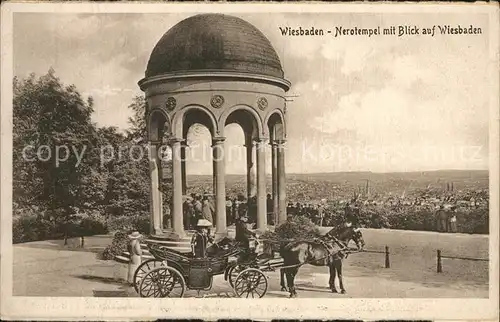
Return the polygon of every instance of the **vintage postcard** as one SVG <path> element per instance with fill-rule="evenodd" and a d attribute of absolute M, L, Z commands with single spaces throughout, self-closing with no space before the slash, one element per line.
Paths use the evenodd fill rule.
<path fill-rule="evenodd" d="M 5 3 L 1 9 L 1 319 L 149 320 L 158 318 L 331 319 L 361 319 L 498 320 L 499 114 L 499 8 L 489 4 L 315 4 L 51 3 Z"/>

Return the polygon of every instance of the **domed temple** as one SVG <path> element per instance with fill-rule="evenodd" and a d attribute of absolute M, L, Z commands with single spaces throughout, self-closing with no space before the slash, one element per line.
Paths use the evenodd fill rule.
<path fill-rule="evenodd" d="M 216 235 L 220 237 L 227 234 L 225 205 L 226 199 L 224 147 L 226 124 L 238 123 L 244 131 L 247 158 L 247 194 L 251 197 L 252 183 L 256 181 L 257 219 L 257 229 L 263 231 L 267 229 L 265 151 L 266 143 L 272 145 L 272 194 L 275 213 L 280 223 L 286 219 L 285 171 L 284 146 L 286 135 L 285 110 L 285 94 L 292 85 L 285 78 L 279 57 L 268 39 L 253 25 L 237 17 L 219 14 L 201 14 L 183 20 L 166 32 L 152 51 L 145 74 L 145 78 L 139 81 L 139 86 L 145 93 L 147 104 L 147 123 L 150 147 L 151 195 L 151 217 L 152 233 L 160 236 L 163 232 L 162 196 L 159 187 L 161 165 L 158 148 L 165 143 L 170 145 L 172 152 L 172 178 L 173 186 L 171 235 L 181 238 L 185 235 L 183 224 L 183 197 L 186 193 L 186 168 L 185 161 L 187 132 L 193 124 L 198 123 L 207 127 L 212 137 Z"/>

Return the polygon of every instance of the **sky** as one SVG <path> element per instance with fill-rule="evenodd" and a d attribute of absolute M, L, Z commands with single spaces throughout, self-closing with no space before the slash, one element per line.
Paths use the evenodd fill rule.
<path fill-rule="evenodd" d="M 270 40 L 279 56 L 287 79 L 291 81 L 293 88 L 286 94 L 293 97 L 287 104 L 287 125 L 288 131 L 286 169 L 287 173 L 305 173 L 351 171 L 391 172 L 398 171 L 423 171 L 445 169 L 488 169 L 489 98 L 488 77 L 489 51 L 487 20 L 484 16 L 468 14 L 425 14 L 326 13 L 322 14 L 276 13 L 237 14 L 239 17 L 253 24 Z M 115 126 L 123 130 L 129 126 L 127 121 L 131 113 L 127 108 L 134 96 L 143 94 L 136 83 L 143 77 L 150 54 L 155 44 L 170 27 L 193 14 L 124 14 L 16 13 L 14 17 L 14 75 L 24 77 L 32 73 L 43 75 L 52 67 L 65 84 L 75 84 L 81 93 L 94 98 L 95 108 L 93 119 L 99 126 Z M 414 25 L 420 28 L 459 24 L 463 27 L 471 25 L 482 28 L 482 35 L 389 36 L 297 37 L 282 36 L 278 27 L 313 27 L 334 30 L 336 26 L 365 28 Z M 243 152 L 243 132 L 237 125 L 228 125 L 226 147 Z M 208 174 L 212 172 L 212 164 L 209 160 L 188 161 L 188 174 Z M 189 134 L 188 140 L 194 145 L 210 146 L 208 129 Z M 244 173 L 245 165 L 241 158 L 231 157 L 226 163 L 226 173 Z"/>

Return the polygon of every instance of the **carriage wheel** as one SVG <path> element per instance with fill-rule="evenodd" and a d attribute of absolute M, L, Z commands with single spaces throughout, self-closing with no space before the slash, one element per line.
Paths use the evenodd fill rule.
<path fill-rule="evenodd" d="M 172 297 L 183 297 L 186 285 L 184 278 L 180 272 L 172 267 L 165 266 L 156 268 L 148 272 L 141 281 L 138 294 L 142 297 L 152 297 L 157 298 Z"/>
<path fill-rule="evenodd" d="M 234 284 L 234 290 L 237 296 L 241 298 L 242 297 L 262 298 L 266 294 L 268 286 L 268 282 L 266 277 L 261 270 L 253 268 L 247 268 L 240 273 L 237 277 Z"/>
<path fill-rule="evenodd" d="M 148 259 L 140 264 L 138 268 L 136 270 L 134 274 L 133 283 L 136 292 L 139 292 L 139 289 L 140 283 L 142 279 L 147 273 L 153 269 L 163 266 L 165 264 L 161 261 L 156 259 Z"/>
<path fill-rule="evenodd" d="M 236 279 L 240 273 L 241 272 L 246 268 L 240 265 L 236 265 L 231 267 L 230 266 L 228 273 L 228 280 L 231 287 L 234 288 L 234 284 Z"/>

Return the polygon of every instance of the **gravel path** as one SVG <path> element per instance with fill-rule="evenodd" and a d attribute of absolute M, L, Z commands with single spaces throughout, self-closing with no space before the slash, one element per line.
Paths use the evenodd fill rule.
<path fill-rule="evenodd" d="M 488 263 L 443 259 L 443 273 L 437 274 L 435 252 L 439 247 L 444 254 L 488 258 L 488 236 L 442 234 L 434 233 L 384 230 L 365 230 L 364 234 L 367 248 L 381 250 L 388 244 L 391 252 L 391 269 L 384 268 L 384 255 L 367 253 L 353 254 L 344 262 L 344 283 L 348 293 L 346 295 L 332 294 L 326 287 L 328 283 L 328 269 L 324 267 L 305 266 L 300 269 L 296 281 L 300 297 L 407 298 L 463 298 L 488 297 Z M 98 260 L 96 253 L 88 251 L 61 250 L 61 246 L 53 242 L 39 242 L 14 245 L 14 295 L 26 296 L 137 297 L 134 290 L 124 284 L 127 269 L 127 265 L 109 261 Z M 221 276 L 216 276 L 212 291 L 201 292 L 199 296 L 214 297 L 234 297 L 231 289 Z M 288 297 L 287 292 L 279 292 L 279 272 L 267 273 L 270 285 L 266 297 Z M 96 239 L 88 238 L 86 245 L 91 248 L 98 247 L 101 242 Z M 185 297 L 198 297 L 197 291 L 188 291 Z"/>

